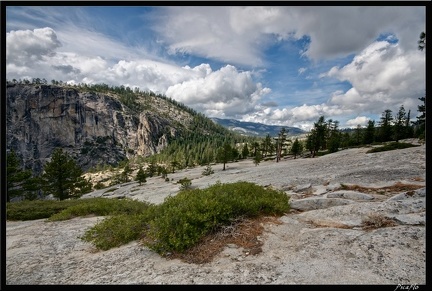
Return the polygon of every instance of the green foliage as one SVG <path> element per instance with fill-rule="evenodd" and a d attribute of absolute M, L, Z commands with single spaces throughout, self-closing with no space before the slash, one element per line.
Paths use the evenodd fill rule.
<path fill-rule="evenodd" d="M 165 199 L 164 203 L 156 207 L 156 214 L 153 220 L 149 221 L 148 227 L 145 231 L 145 244 L 150 248 L 161 254 L 174 251 L 182 252 L 195 244 L 205 235 L 221 226 L 229 224 L 233 220 L 239 217 L 256 217 L 260 215 L 281 215 L 289 210 L 289 197 L 283 192 L 265 188 L 248 182 L 239 182 L 231 184 L 216 184 L 205 189 L 195 189 L 188 191 L 183 191 L 176 195 Z"/>
<path fill-rule="evenodd" d="M 418 49 L 422 51 L 426 48 L 426 34 L 423 30 L 420 34 L 419 39 L 417 43 L 418 43 Z"/>
<path fill-rule="evenodd" d="M 379 125 L 380 125 L 379 132 L 377 137 L 379 142 L 383 142 L 390 141 L 393 133 L 392 123 L 394 119 L 392 115 L 392 111 L 388 109 L 386 109 L 382 114 Z"/>
<path fill-rule="evenodd" d="M 139 182 L 139 185 L 141 185 L 141 184 L 146 182 L 146 175 L 142 167 L 143 166 L 141 166 L 138 171 L 136 175 L 135 180 Z"/>
<path fill-rule="evenodd" d="M 105 198 L 95 198 L 59 201 L 26 201 L 7 204 L 7 220 L 35 219 L 48 218 L 48 221 L 57 221 L 87 215 L 110 216 L 87 230 L 81 238 L 85 241 L 93 243 L 98 249 L 105 250 L 125 244 L 133 240 L 144 238 L 144 243 L 150 248 L 161 254 L 174 251 L 183 251 L 193 246 L 205 235 L 225 225 L 229 225 L 232 221 L 240 217 L 252 218 L 262 215 L 281 215 L 289 210 L 289 198 L 284 192 L 266 188 L 247 182 L 239 182 L 231 184 L 222 184 L 220 182 L 205 189 L 195 189 L 181 192 L 175 196 L 166 198 L 163 204 L 155 205 L 128 199 L 121 200 Z"/>
<path fill-rule="evenodd" d="M 119 200 L 120 199 L 100 198 L 89 198 L 87 199 L 82 199 L 81 202 L 67 208 L 53 215 L 48 218 L 49 221 L 57 221 L 71 219 L 75 217 L 84 216 L 90 214 L 100 216 L 115 215 L 124 214 L 128 215 L 141 213 L 141 212 L 145 211 L 150 204 L 147 202 L 142 202 L 134 200 L 128 198 Z"/>
<path fill-rule="evenodd" d="M 91 183 L 80 176 L 84 173 L 81 169 L 69 155 L 61 149 L 59 148 L 54 151 L 50 162 L 46 163 L 44 167 L 44 173 L 42 176 L 43 189 L 45 193 L 52 195 L 60 200 L 64 200 L 70 198 L 79 198 L 82 194 L 90 192 L 91 188 Z"/>
<path fill-rule="evenodd" d="M 30 170 L 24 170 L 21 168 L 19 159 L 14 150 L 11 150 L 7 155 L 6 159 L 7 161 L 6 169 L 7 199 L 9 203 L 11 198 L 18 197 L 26 195 L 27 191 L 25 190 L 31 190 L 34 188 L 37 190 L 38 186 L 37 180 L 29 180 L 32 175 Z M 36 187 L 31 187 L 35 184 L 36 184 Z"/>
<path fill-rule="evenodd" d="M 276 147 L 276 162 L 279 162 L 282 157 L 282 152 L 284 151 L 285 147 L 286 136 L 287 132 L 285 128 L 283 126 L 281 130 L 278 134 L 278 136 L 276 140 L 276 144 L 275 149 Z"/>
<path fill-rule="evenodd" d="M 242 149 L 242 158 L 245 159 L 249 156 L 250 153 L 248 148 L 248 144 L 246 143 L 244 143 L 244 145 Z"/>
<path fill-rule="evenodd" d="M 51 200 L 43 200 L 29 201 L 25 200 L 17 202 L 6 203 L 6 219 L 14 221 L 15 220 L 21 220 L 23 221 L 28 220 L 43 219 L 60 212 L 65 209 L 76 204 L 81 203 L 81 200 L 65 200 L 61 201 Z"/>
<path fill-rule="evenodd" d="M 180 183 L 180 190 L 187 190 L 191 189 L 191 183 L 192 185 L 191 179 L 190 179 L 186 177 L 184 178 L 179 180 L 178 183 L 179 185 Z"/>
<path fill-rule="evenodd" d="M 24 220 L 46 219 L 49 221 L 54 221 L 65 220 L 80 216 L 93 215 L 103 216 L 107 215 L 126 214 L 130 215 L 144 212 L 150 205 L 148 202 L 144 202 L 128 199 L 116 199 L 102 198 L 97 198 L 80 199 L 68 200 L 61 200 L 63 201 L 52 200 L 20 201 L 6 204 L 6 219 L 13 221 L 19 220 L 26 221 Z"/>
<path fill-rule="evenodd" d="M 294 158 L 301 153 L 303 149 L 303 145 L 298 141 L 298 138 L 296 138 L 290 150 L 291 153 L 294 154 Z"/>
<path fill-rule="evenodd" d="M 94 189 L 99 190 L 105 188 L 105 185 L 100 181 L 99 181 L 94 185 Z"/>
<path fill-rule="evenodd" d="M 363 144 L 371 144 L 374 142 L 375 138 L 375 121 L 373 120 L 369 120 L 365 131 L 363 137 L 363 141 L 362 139 Z"/>
<path fill-rule="evenodd" d="M 130 215 L 121 214 L 108 218 L 98 223 L 93 227 L 87 230 L 80 238 L 85 241 L 90 242 L 97 248 L 101 250 L 106 250 L 123 245 L 132 241 L 138 239 L 143 230 L 146 226 L 147 222 L 143 214 L 136 214 Z"/>
<path fill-rule="evenodd" d="M 306 142 L 306 147 L 311 153 L 312 157 L 316 157 L 315 156 L 320 149 L 326 150 L 326 143 L 327 125 L 325 121 L 324 116 L 320 116 L 317 122 L 315 124 L 314 122 L 314 127 L 308 135 Z"/>
<path fill-rule="evenodd" d="M 222 162 L 223 164 L 223 170 L 227 169 L 226 168 L 225 166 L 227 162 L 228 162 L 234 159 L 233 152 L 233 148 L 230 144 L 226 142 L 223 146 L 218 149 L 217 156 L 216 158 L 218 162 Z"/>
<path fill-rule="evenodd" d="M 210 174 L 214 174 L 214 170 L 212 169 L 211 165 L 207 165 L 205 169 L 203 170 L 202 175 L 207 176 L 212 175 Z"/>
<path fill-rule="evenodd" d="M 254 166 L 258 166 L 262 160 L 263 158 L 260 152 L 257 151 L 255 156 L 253 158 L 253 163 L 256 165 Z"/>
<path fill-rule="evenodd" d="M 396 142 L 392 142 L 380 147 L 376 147 L 369 150 L 365 153 L 372 153 L 386 151 L 400 149 L 408 148 L 413 147 L 419 146 L 410 143 Z"/>

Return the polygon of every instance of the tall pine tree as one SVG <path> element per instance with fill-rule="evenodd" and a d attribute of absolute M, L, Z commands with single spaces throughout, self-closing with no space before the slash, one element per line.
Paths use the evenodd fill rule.
<path fill-rule="evenodd" d="M 56 198 L 63 200 L 71 198 L 77 198 L 86 193 L 91 192 L 91 183 L 82 177 L 83 171 L 69 155 L 61 149 L 56 149 L 53 153 L 51 161 L 45 164 L 44 168 L 44 172 L 42 176 L 43 189 L 46 194 L 51 194 Z"/>
<path fill-rule="evenodd" d="M 25 192 L 25 187 L 26 181 L 32 176 L 31 171 L 27 170 L 23 170 L 20 165 L 20 162 L 14 150 L 11 150 L 7 155 L 6 159 L 7 164 L 6 169 L 7 198 L 8 203 L 12 198 L 17 197 L 24 196 Z"/>

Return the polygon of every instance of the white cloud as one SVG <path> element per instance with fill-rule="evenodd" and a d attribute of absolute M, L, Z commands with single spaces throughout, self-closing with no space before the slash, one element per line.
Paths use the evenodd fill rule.
<path fill-rule="evenodd" d="M 163 41 L 167 43 L 173 52 L 186 52 L 214 58 L 227 62 L 257 66 L 266 62 L 261 53 L 263 49 L 282 40 L 292 39 L 299 39 L 305 36 L 309 36 L 311 41 L 304 54 L 315 60 L 339 57 L 358 52 L 371 43 L 384 31 L 395 33 L 404 50 L 408 48 L 417 49 L 410 44 L 416 43 L 419 32 L 424 31 L 425 11 L 424 7 L 408 6 L 390 7 L 386 6 L 376 7 L 331 6 L 324 7 L 290 6 L 262 7 L 255 6 L 251 7 L 190 7 L 186 10 L 182 7 L 167 7 L 162 9 L 156 23 L 155 28 Z"/>
<path fill-rule="evenodd" d="M 330 77 L 334 77 L 342 81 L 348 81 L 353 87 L 344 93 L 339 92 L 335 92 L 330 100 L 330 104 L 338 105 L 342 108 L 354 108 L 361 111 L 367 111 L 376 114 L 381 112 L 385 109 L 396 109 L 403 103 L 407 109 L 416 110 L 416 99 L 424 94 L 425 86 L 425 54 L 418 51 L 410 51 L 406 52 L 398 45 L 392 45 L 385 41 L 373 43 L 362 51 L 359 55 L 355 56 L 352 62 L 341 68 L 333 68 L 326 74 Z"/>
<path fill-rule="evenodd" d="M 7 64 L 13 64 L 16 66 L 25 66 L 42 60 L 45 56 L 49 57 L 55 55 L 55 50 L 61 46 L 61 44 L 52 28 L 47 27 L 42 29 L 10 31 L 6 36 L 7 40 L 6 45 L 6 60 Z"/>
<path fill-rule="evenodd" d="M 252 73 L 248 71 L 240 72 L 233 66 L 228 65 L 214 72 L 209 69 L 208 65 L 201 65 L 190 70 L 204 72 L 204 68 L 206 73 L 191 78 L 183 82 L 171 86 L 166 90 L 166 95 L 183 103 L 188 104 L 195 109 L 215 117 L 234 116 L 247 113 L 253 110 L 263 96 L 270 92 L 270 88 L 263 88 L 260 83 L 255 83 L 252 77 Z"/>
<path fill-rule="evenodd" d="M 371 118 L 369 118 L 365 116 L 357 116 L 356 118 L 348 120 L 346 123 L 347 126 L 350 127 L 357 127 L 359 125 L 363 127 L 365 127 L 370 119 Z"/>

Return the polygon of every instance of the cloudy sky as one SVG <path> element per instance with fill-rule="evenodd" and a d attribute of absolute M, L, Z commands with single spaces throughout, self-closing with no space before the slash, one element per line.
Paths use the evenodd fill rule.
<path fill-rule="evenodd" d="M 411 110 L 411 121 L 418 115 L 419 98 L 425 95 L 426 52 L 418 50 L 417 43 L 420 33 L 425 30 L 426 6 L 263 6 L 225 6 L 219 7 L 191 6 L 104 6 L 22 6 L 6 6 L 6 76 L 8 80 L 37 78 L 74 83 L 104 83 L 114 86 L 122 85 L 166 95 L 210 117 L 228 118 L 276 125 L 293 126 L 308 130 L 320 116 L 338 121 L 341 128 L 367 124 L 369 118 L 378 122 L 384 110 L 390 109 L 395 115 L 402 104 L 406 111 Z"/>

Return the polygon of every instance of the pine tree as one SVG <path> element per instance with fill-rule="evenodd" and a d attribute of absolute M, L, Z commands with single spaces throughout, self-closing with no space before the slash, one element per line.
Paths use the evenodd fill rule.
<path fill-rule="evenodd" d="M 245 143 L 242 150 L 242 158 L 245 159 L 249 156 L 249 151 L 247 143 Z"/>
<path fill-rule="evenodd" d="M 413 125 L 415 125 L 415 132 L 414 136 L 420 138 L 424 139 L 425 137 L 425 128 L 426 116 L 425 97 L 420 97 L 419 100 L 423 102 L 423 104 L 419 105 L 418 106 L 418 111 L 420 114 L 421 115 L 417 116 L 417 121 L 413 122 Z"/>
<path fill-rule="evenodd" d="M 262 156 L 260 152 L 258 150 L 256 154 L 253 158 L 253 161 L 255 165 L 255 166 L 259 165 L 259 164 L 262 160 Z"/>
<path fill-rule="evenodd" d="M 298 141 L 298 138 L 296 138 L 290 150 L 291 153 L 294 154 L 294 159 L 296 159 L 296 156 L 300 154 L 302 152 L 303 148 L 302 144 Z"/>
<path fill-rule="evenodd" d="M 373 120 L 369 120 L 363 136 L 363 144 L 370 144 L 374 142 L 375 138 L 375 121 Z"/>
<path fill-rule="evenodd" d="M 227 162 L 232 160 L 233 158 L 233 151 L 231 145 L 228 143 L 224 143 L 224 145 L 218 150 L 217 157 L 218 162 L 222 162 L 223 164 L 223 170 L 225 170 L 225 167 Z"/>
<path fill-rule="evenodd" d="M 136 175 L 135 180 L 139 182 L 139 185 L 141 185 L 141 184 L 146 182 L 146 176 L 145 172 L 142 167 L 141 165 Z"/>
<path fill-rule="evenodd" d="M 71 198 L 77 198 L 91 190 L 91 186 L 89 187 L 90 182 L 81 177 L 83 171 L 69 155 L 61 149 L 56 149 L 53 153 L 51 161 L 45 164 L 42 176 L 43 189 L 45 193 L 51 194 L 56 198 L 63 200 Z"/>
<path fill-rule="evenodd" d="M 278 137 L 275 138 L 276 144 L 276 162 L 279 162 L 282 157 L 282 152 L 284 149 L 286 138 L 287 131 L 286 130 L 283 126 L 281 130 L 278 134 Z"/>
<path fill-rule="evenodd" d="M 396 142 L 397 142 L 401 139 L 405 138 L 406 126 L 405 128 L 406 120 L 406 113 L 403 105 L 401 105 L 397 114 L 396 114 L 394 127 L 393 131 L 393 135 Z"/>
<path fill-rule="evenodd" d="M 25 194 L 25 190 L 24 186 L 26 182 L 31 176 L 31 171 L 27 170 L 23 170 L 20 166 L 20 162 L 14 150 L 11 150 L 7 155 L 6 177 L 7 191 L 7 202 L 10 202 L 11 198 L 23 196 Z"/>
<path fill-rule="evenodd" d="M 387 109 L 382 113 L 382 118 L 381 116 L 380 121 L 379 138 L 381 142 L 385 142 L 391 140 L 392 134 L 392 122 L 393 120 L 392 111 L 388 109 Z"/>

